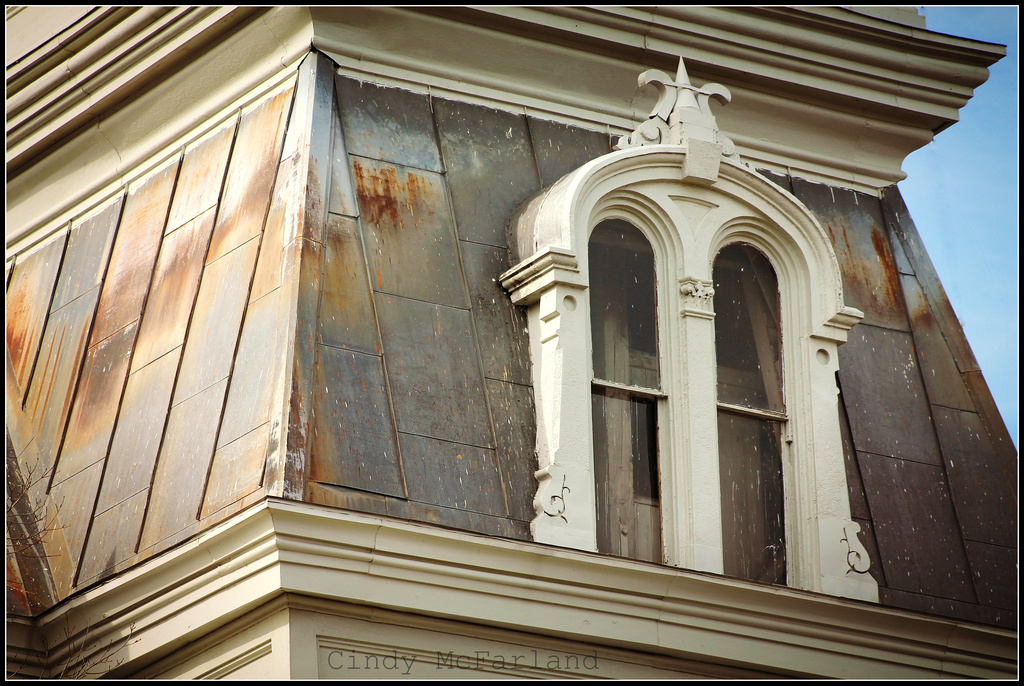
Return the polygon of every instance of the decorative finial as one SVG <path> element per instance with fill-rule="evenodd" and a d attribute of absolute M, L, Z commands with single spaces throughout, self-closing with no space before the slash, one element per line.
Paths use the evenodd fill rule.
<path fill-rule="evenodd" d="M 659 96 L 657 103 L 646 121 L 642 122 L 630 135 L 621 137 L 614 148 L 620 150 L 646 145 L 665 144 L 685 146 L 688 150 L 701 156 L 706 164 L 713 145 L 717 151 L 714 169 L 707 168 L 702 170 L 692 169 L 690 175 L 713 183 L 717 176 L 717 161 L 723 155 L 738 160 L 733 142 L 719 132 L 715 117 L 710 108 L 710 98 L 717 98 L 724 104 L 731 101 L 731 93 L 724 85 L 714 83 L 698 88 L 691 84 L 683 59 L 680 57 L 675 80 L 660 70 L 649 70 L 640 74 L 638 81 L 640 88 L 651 84 L 657 89 Z"/>

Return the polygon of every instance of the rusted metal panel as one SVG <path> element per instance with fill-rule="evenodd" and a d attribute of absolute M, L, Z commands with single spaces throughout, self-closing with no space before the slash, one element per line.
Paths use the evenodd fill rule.
<path fill-rule="evenodd" d="M 197 291 L 215 214 L 215 210 L 211 209 L 165 237 L 157 260 L 132 362 L 132 371 L 137 370 L 183 343 Z"/>
<path fill-rule="evenodd" d="M 967 557 L 970 562 L 978 595 L 978 599 L 981 604 L 1015 611 L 1018 601 L 1018 568 L 1017 564 L 1018 550 L 1015 543 L 1010 547 L 971 541 L 966 541 Z"/>
<path fill-rule="evenodd" d="M 496 436 L 497 454 L 504 482 L 509 517 L 529 523 L 534 517 L 533 499 L 537 484 L 535 474 L 538 468 L 536 449 L 536 416 L 532 386 L 515 384 L 485 378 L 485 386 L 488 396 Z"/>
<path fill-rule="evenodd" d="M 58 309 L 83 293 L 89 291 L 100 283 L 103 277 L 121 210 L 122 198 L 120 194 L 114 201 L 108 204 L 97 213 L 82 221 L 73 222 L 60 274 L 51 309 Z"/>
<path fill-rule="evenodd" d="M 842 274 L 845 303 L 865 312 L 863 323 L 909 332 L 910 325 L 906 312 L 896 263 L 892 255 L 879 200 L 869 195 L 794 178 L 792 181 L 795 195 L 813 212 L 831 238 Z"/>
<path fill-rule="evenodd" d="M 442 177 L 434 173 L 353 157 L 353 166 L 372 287 L 379 291 L 457 307 L 468 307 L 468 302 L 463 284 L 453 223 Z"/>
<path fill-rule="evenodd" d="M 288 90 L 268 99 L 252 110 L 242 115 L 230 161 L 219 206 L 217 219 L 206 262 L 213 262 L 262 232 L 278 167 L 287 113 L 292 91 Z"/>
<path fill-rule="evenodd" d="M 461 246 L 463 263 L 472 310 L 478 336 L 485 377 L 525 384 L 531 383 L 531 368 L 529 340 L 525 310 L 512 304 L 507 292 L 502 289 L 498 280 L 498 276 L 509 269 L 508 250 L 464 241 Z"/>
<path fill-rule="evenodd" d="M 139 318 L 150 284 L 154 264 L 158 253 L 178 166 L 176 159 L 151 176 L 130 188 L 108 266 L 90 344 L 100 341 Z"/>
<path fill-rule="evenodd" d="M 378 313 L 398 431 L 484 447 L 493 447 L 491 432 L 469 312 L 388 295 L 378 295 Z"/>
<path fill-rule="evenodd" d="M 230 123 L 185 151 L 166 227 L 167 234 L 174 231 L 217 205 L 234 136 L 236 121 L 232 120 Z"/>
<path fill-rule="evenodd" d="M 17 559 L 9 547 L 6 547 L 6 602 L 5 606 L 7 614 L 28 617 L 32 615 L 28 598 L 21 575 Z"/>
<path fill-rule="evenodd" d="M 839 349 L 840 367 L 839 376 L 854 445 L 857 450 L 903 458 L 936 465 L 943 464 L 930 415 L 930 407 L 914 352 L 913 342 L 909 334 L 860 324 L 850 331 L 848 342 Z"/>
<path fill-rule="evenodd" d="M 300 500 L 305 490 L 314 408 L 313 395 L 315 371 L 317 318 L 320 298 L 320 281 L 323 257 L 321 244 L 313 241 L 301 239 L 293 242 L 288 249 L 292 251 L 286 259 L 292 273 L 285 279 L 295 285 L 288 296 L 295 298 L 295 327 L 292 334 L 293 339 L 286 344 L 290 350 L 291 387 L 285 390 L 288 405 L 287 434 L 284 441 L 283 464 L 273 466 L 273 474 L 280 474 L 280 488 L 273 493 Z"/>
<path fill-rule="evenodd" d="M 306 501 L 343 509 L 383 515 L 387 515 L 387 500 L 385 496 L 348 489 L 329 484 L 323 484 L 311 481 L 307 486 L 307 494 Z"/>
<path fill-rule="evenodd" d="M 220 448 L 215 452 L 202 508 L 201 518 L 205 518 L 239 500 L 245 496 L 258 490 L 262 482 L 268 446 L 269 424 L 265 424 L 233 442 Z"/>
<path fill-rule="evenodd" d="M 525 198 L 540 188 L 540 181 L 534 160 L 525 116 L 468 104 L 434 98 L 433 107 L 460 239 L 504 248 L 507 244 L 505 228 L 513 209 Z"/>
<path fill-rule="evenodd" d="M 34 433 L 42 471 L 50 469 L 56 460 L 73 400 L 73 396 L 85 350 L 89 327 L 96 305 L 100 289 L 95 288 L 59 310 L 50 314 L 40 347 L 39 358 L 25 405 L 26 414 Z"/>
<path fill-rule="evenodd" d="M 53 482 L 59 484 L 91 465 L 102 461 L 107 454 L 128 372 L 128 367 L 137 331 L 137 324 L 133 323 L 89 349 L 87 353 Z"/>
<path fill-rule="evenodd" d="M 883 190 L 881 202 L 885 219 L 890 231 L 895 235 L 901 244 L 939 326 L 945 337 L 959 369 L 963 372 L 978 370 L 979 367 L 926 250 L 899 192 L 897 187 L 893 185 Z"/>
<path fill-rule="evenodd" d="M 351 154 L 437 172 L 443 171 L 436 138 L 430 103 L 426 95 L 353 80 L 338 75 L 336 89 L 347 151 Z"/>
<path fill-rule="evenodd" d="M 380 355 L 381 351 L 372 298 L 357 220 L 331 214 L 328 221 L 325 238 L 322 292 L 318 325 L 318 342 L 332 346 Z"/>
<path fill-rule="evenodd" d="M 410 499 L 422 503 L 504 517 L 508 515 L 503 492 L 501 475 L 495 451 L 421 436 L 399 433 L 399 441 L 402 451 L 402 460 Z"/>
<path fill-rule="evenodd" d="M 19 394 L 19 401 L 24 396 L 39 346 L 67 239 L 67 235 L 62 235 L 31 255 L 18 259 L 12 271 L 10 283 L 6 295 L 6 344 Z"/>
<path fill-rule="evenodd" d="M 279 367 L 281 340 L 284 332 L 280 330 L 279 299 L 277 293 L 273 293 L 251 304 L 247 309 L 241 337 L 236 355 L 217 446 L 222 447 L 270 420 L 274 383 Z"/>
<path fill-rule="evenodd" d="M 497 517 L 479 513 L 417 502 L 388 498 L 388 515 L 397 518 L 428 523 L 466 531 L 470 531 L 486 535 L 525 540 L 531 540 L 528 529 L 524 532 L 524 524 L 501 517 Z"/>
<path fill-rule="evenodd" d="M 90 524 L 103 470 L 103 463 L 97 462 L 52 488 L 48 505 L 53 537 L 60 540 L 48 541 L 47 550 L 51 552 L 51 565 L 54 571 L 54 583 L 58 598 L 63 599 L 70 594 L 77 569 L 82 556 L 89 524 Z"/>
<path fill-rule="evenodd" d="M 257 253 L 259 241 L 254 239 L 207 266 L 203 273 L 182 358 L 181 369 L 174 396 L 176 404 L 220 381 L 229 375 L 238 339 L 239 331 L 248 296 L 248 288 Z"/>
<path fill-rule="evenodd" d="M 111 575 L 120 564 L 130 559 L 135 553 L 148 496 L 148 489 L 94 516 L 78 578 L 77 586 L 81 587 Z"/>
<path fill-rule="evenodd" d="M 923 378 L 930 402 L 934 404 L 974 411 L 974 405 L 960 372 L 948 347 L 944 336 L 915 277 L 901 274 L 901 278 L 913 329 L 913 337 L 918 360 L 923 371 Z"/>
<path fill-rule="evenodd" d="M 333 114 L 334 119 L 333 132 L 333 146 L 331 160 L 331 170 L 329 198 L 329 213 L 353 217 L 358 216 L 358 205 L 352 180 L 348 155 L 345 144 L 340 118 L 340 111 L 336 105 Z"/>
<path fill-rule="evenodd" d="M 227 383 L 226 379 L 171 408 L 153 481 L 152 492 L 141 539 L 140 549 L 149 548 L 197 521 L 214 450 L 218 427 L 216 419 L 221 414 Z"/>
<path fill-rule="evenodd" d="M 318 345 L 318 362 L 315 372 L 313 391 L 313 425 L 309 479 L 381 494 L 404 496 L 405 490 L 382 362 L 380 357 Z"/>
<path fill-rule="evenodd" d="M 880 557 L 889 587 L 975 603 L 975 595 L 955 513 L 941 467 L 859 452 L 858 457 L 870 507 Z"/>
<path fill-rule="evenodd" d="M 542 187 L 549 186 L 565 175 L 592 160 L 611 152 L 611 139 L 608 134 L 584 129 L 546 120 L 530 117 L 529 126 L 532 143 L 536 158 Z"/>
<path fill-rule="evenodd" d="M 50 607 L 56 600 L 53 591 L 52 576 L 49 570 L 47 551 L 42 542 L 47 524 L 45 518 L 46 513 L 43 492 L 46 485 L 45 474 L 33 469 L 37 459 L 26 460 L 26 453 L 16 454 L 8 434 L 5 466 L 6 488 L 6 510 L 5 549 L 8 555 L 8 584 L 12 582 L 11 574 L 15 575 L 18 588 L 12 589 L 9 585 L 8 592 L 14 590 L 19 606 L 25 607 L 29 616 Z M 34 449 L 34 443 L 29 446 L 28 453 Z"/>
<path fill-rule="evenodd" d="M 956 505 L 961 530 L 965 538 L 981 542 L 1015 547 L 1017 539 L 1017 460 L 1001 460 L 996 456 L 980 418 L 976 413 L 941 407 L 933 406 L 934 418 L 953 498 Z"/>
<path fill-rule="evenodd" d="M 150 486 L 168 412 L 179 355 L 177 349 L 129 375 L 110 450 L 97 506 L 98 514 L 124 501 Z"/>

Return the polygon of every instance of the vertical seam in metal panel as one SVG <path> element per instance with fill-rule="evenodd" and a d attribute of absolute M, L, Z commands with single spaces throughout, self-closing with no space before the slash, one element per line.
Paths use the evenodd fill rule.
<path fill-rule="evenodd" d="M 490 435 L 490 444 L 495 465 L 497 469 L 503 502 L 505 509 L 505 519 L 509 519 L 511 515 L 510 498 L 506 484 L 506 478 L 497 444 L 497 435 L 491 403 L 487 391 L 484 372 L 478 327 L 467 280 L 458 228 L 458 221 L 452 199 L 447 164 L 444 155 L 436 113 L 433 106 L 433 96 L 428 94 L 432 121 L 439 157 L 443 171 L 444 191 L 452 221 L 452 229 L 455 240 L 455 248 L 464 296 L 468 305 L 476 361 L 487 418 L 487 424 Z"/>
<path fill-rule="evenodd" d="M 305 498 L 311 453 L 310 432 L 314 430 L 313 382 L 318 352 L 319 315 L 322 298 L 326 235 L 329 216 L 334 132 L 333 125 L 326 131 L 320 132 L 321 138 L 326 139 L 328 167 L 320 173 L 326 174 L 323 184 L 327 194 L 321 198 L 321 212 L 317 219 L 321 224 L 321 229 L 316 306 L 312 322 L 305 325 L 311 327 L 312 362 L 313 368 L 308 370 L 309 387 L 305 399 L 308 410 L 308 428 L 301 456 L 303 461 L 302 478 L 300 499 Z M 306 181 L 301 199 L 304 223 L 299 239 L 301 247 L 298 275 L 299 281 L 296 291 L 296 308 L 300 301 L 304 286 L 301 276 L 303 262 L 308 256 L 305 246 L 305 231 L 311 216 L 305 211 L 310 193 L 308 173 L 314 157 L 312 148 L 320 142 L 312 138 L 319 108 L 323 105 L 318 99 L 320 78 L 327 78 L 330 82 L 330 93 L 328 97 L 332 118 L 335 112 L 335 96 L 336 82 L 333 62 L 317 50 L 311 50 L 313 58 L 310 68 L 311 88 L 309 95 L 310 113 L 307 154 L 303 177 Z M 289 476 L 286 441 L 285 460 L 282 466 L 282 494 L 286 493 Z M 294 368 L 298 355 L 285 362 Z M 300 323 L 296 315 L 296 334 Z M 292 101 L 299 95 L 297 88 Z M 264 463 L 264 474 L 266 470 L 266 457 Z M 303 77 L 300 66 L 299 78 Z M 325 71 L 330 77 L 323 77 Z"/>
<path fill-rule="evenodd" d="M 40 339 L 32 360 L 30 370 L 25 382 L 21 402 L 22 409 L 24 409 L 35 376 L 37 364 L 43 341 L 50 318 L 52 305 L 55 297 L 60 278 L 60 274 L 63 267 L 71 232 L 71 225 L 69 221 L 67 230 L 63 237 L 64 243 L 59 261 L 58 267 L 54 274 L 54 281 L 47 301 L 45 313 L 46 316 L 40 334 Z"/>
<path fill-rule="evenodd" d="M 136 334 L 136 338 L 131 347 L 127 362 L 125 377 L 113 424 L 102 462 L 103 462 L 85 536 L 83 542 L 82 553 L 78 562 L 73 580 L 72 587 L 76 586 L 79 582 L 95 520 L 96 512 L 109 464 L 109 454 L 115 435 L 122 408 L 127 386 L 131 377 L 131 366 L 141 325 L 149 295 L 149 290 L 152 286 L 152 282 L 160 252 L 163 246 L 164 232 L 169 217 L 178 180 L 181 172 L 182 152 L 179 152 L 175 172 L 175 177 L 170 196 L 168 200 L 164 218 L 159 231 L 159 245 L 149 276 L 147 289 L 142 302 L 139 315 L 137 319 L 138 327 Z M 123 220 L 125 208 L 128 203 L 128 189 L 130 184 L 125 184 L 125 197 L 121 207 L 121 213 L 114 239 L 111 243 L 111 256 L 117 241 L 117 236 L 123 228 L 121 224 Z M 109 272 L 110 259 L 104 271 L 104 277 L 100 287 L 100 298 Z M 96 309 L 93 316 L 93 324 L 90 328 L 90 336 L 99 310 L 100 301 L 98 297 Z M 139 524 L 139 537 L 145 524 L 145 510 Z M 133 548 L 137 547 L 137 542 Z"/>
<path fill-rule="evenodd" d="M 218 448 L 219 435 L 221 431 L 230 393 L 239 346 L 245 327 L 250 306 L 250 299 L 261 252 L 266 223 L 273 205 L 273 199 L 285 150 L 285 143 L 294 103 L 297 94 L 294 86 L 291 97 L 291 106 L 281 129 L 279 146 L 278 159 L 274 172 L 274 179 L 269 187 L 269 196 L 258 236 L 251 240 L 257 240 L 256 252 L 249 275 L 249 281 L 246 291 L 246 296 L 232 352 L 225 388 L 213 441 L 213 452 L 209 461 L 203 486 L 202 497 L 199 501 L 196 517 L 197 521 L 201 520 L 202 510 L 208 495 L 209 481 L 212 472 Z M 264 454 L 264 466 L 260 474 L 259 488 L 263 486 L 266 463 L 266 454 Z M 235 140 L 232 146 L 232 156 L 234 152 L 234 143 L 237 143 L 238 127 L 236 123 Z M 230 156 L 229 161 L 225 168 L 225 184 L 230 162 Z M 235 248 L 236 250 L 246 245 L 248 240 Z M 218 215 L 221 208 L 218 202 Z M 241 110 L 238 117 L 240 125 Z"/>
<path fill-rule="evenodd" d="M 919 347 L 916 342 L 917 335 L 909 310 L 906 293 L 900 283 L 900 291 L 903 307 L 906 312 L 910 338 L 913 348 L 914 360 L 922 376 L 922 384 L 921 391 L 927 404 L 929 419 L 936 446 L 939 452 L 941 472 L 945 488 L 945 494 L 949 499 L 956 521 L 956 530 L 966 566 L 965 571 L 970 580 L 970 587 L 974 592 L 973 604 L 978 605 L 980 596 L 976 576 L 973 572 L 970 558 L 966 545 L 960 508 L 954 495 L 947 467 L 947 457 L 939 435 L 935 414 L 927 385 L 923 383 L 924 370 L 919 357 Z M 899 234 L 901 233 L 897 218 L 897 226 L 892 226 L 886 217 L 887 213 L 880 198 L 879 205 L 886 230 L 902 243 Z M 943 327 L 939 326 L 939 330 L 942 335 L 944 343 L 949 347 Z M 922 289 L 926 304 L 931 310 L 931 304 L 923 288 Z M 912 261 L 911 266 L 915 272 L 914 278 L 921 287 Z M 959 365 L 954 354 L 953 359 L 959 371 Z M 906 256 L 910 262 L 910 255 Z M 949 348 L 951 355 L 953 348 Z"/>
<path fill-rule="evenodd" d="M 171 412 L 175 406 L 174 397 L 180 376 L 181 364 L 189 337 L 197 299 L 200 291 L 210 249 L 213 244 L 212 238 L 216 229 L 221 207 L 222 196 L 226 183 L 227 175 L 237 138 L 240 120 L 240 112 L 235 114 L 235 119 L 231 144 L 226 159 L 217 197 L 218 201 L 211 221 L 210 234 L 207 240 L 207 249 L 200 263 L 200 270 L 196 283 L 196 287 L 182 339 L 180 350 L 166 415 L 150 478 L 147 497 L 140 528 L 135 548 L 137 554 L 147 524 L 153 489 Z M 214 448 L 217 442 L 214 438 Z M 202 211 L 198 216 L 202 216 Z"/>
<path fill-rule="evenodd" d="M 127 184 L 121 192 L 121 201 L 113 236 L 110 243 L 109 252 L 100 280 L 96 287 L 98 288 L 97 301 L 85 337 L 85 349 L 83 353 L 82 366 L 77 375 L 69 404 L 68 417 L 58 443 L 54 461 L 46 490 L 46 495 L 50 493 L 66 440 L 68 427 L 73 412 L 81 381 L 81 373 L 90 350 L 89 342 L 95 325 L 95 320 L 98 314 L 100 301 L 102 295 L 110 265 L 110 256 L 113 252 L 114 246 L 124 215 L 125 207 L 127 203 Z M 114 427 L 112 427 L 102 459 L 105 461 L 112 443 L 116 423 L 130 371 L 130 357 L 128 363 L 117 406 L 117 413 L 114 418 Z M 103 341 L 98 341 L 91 348 L 96 348 Z M 110 335 L 115 335 L 126 326 Z M 97 488 L 102 485 L 102 472 L 101 480 Z"/>
<path fill-rule="evenodd" d="M 341 122 L 337 104 L 335 70 L 331 61 L 317 53 L 319 61 L 323 61 L 323 67 L 330 72 L 330 92 L 331 128 L 323 134 L 327 141 L 328 152 L 327 159 L 331 162 L 327 166 L 325 184 L 328 193 L 323 199 L 323 230 L 319 263 L 318 289 L 314 319 L 312 369 L 308 371 L 311 387 L 308 399 L 309 407 L 309 436 L 306 448 L 306 469 L 301 491 L 303 500 L 307 497 L 309 480 L 308 475 L 311 470 L 313 446 L 312 434 L 316 429 L 316 405 L 314 401 L 316 372 L 320 356 L 320 319 L 324 294 L 324 288 L 327 256 L 328 228 L 330 224 L 330 214 L 332 183 L 333 178 L 334 128 L 337 122 Z M 313 95 L 313 110 L 316 110 L 317 89 L 314 84 Z"/>
<path fill-rule="evenodd" d="M 373 287 L 363 224 L 363 218 L 360 205 L 358 188 L 353 183 L 353 194 L 356 206 L 358 234 L 362 252 L 365 278 L 369 288 L 370 303 L 377 335 L 377 339 L 380 345 L 379 355 L 390 416 L 392 433 L 394 437 L 397 461 L 403 492 L 402 500 L 408 500 L 409 491 L 406 478 L 401 445 L 398 435 L 397 420 L 390 380 L 390 374 L 384 348 L 384 339 L 382 334 L 376 299 L 377 292 Z M 342 114 L 341 89 L 337 87 L 338 71 L 333 69 L 335 84 L 335 101 L 338 116 L 336 124 L 339 128 L 342 141 L 346 143 L 346 170 L 351 170 L 353 154 L 349 152 L 345 134 Z"/>

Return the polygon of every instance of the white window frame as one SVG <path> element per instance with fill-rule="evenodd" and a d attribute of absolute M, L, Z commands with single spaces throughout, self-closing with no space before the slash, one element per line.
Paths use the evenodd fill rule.
<path fill-rule="evenodd" d="M 718 574 L 724 570 L 719 482 L 712 265 L 721 247 L 738 241 L 757 248 L 770 260 L 778 276 L 784 325 L 783 352 L 788 419 L 785 425 L 784 474 L 788 586 L 877 602 L 877 584 L 867 571 L 871 561 L 856 537 L 860 527 L 851 519 L 838 412 L 837 349 L 863 313 L 843 304 L 840 270 L 828 236 L 808 210 L 795 197 L 733 158 L 719 157 L 711 168 L 704 150 L 657 143 L 610 153 L 581 167 L 524 203 L 510 224 L 511 238 L 519 255 L 531 255 L 501 277 L 515 304 L 527 306 L 537 418 L 538 485 L 532 533 L 537 542 L 596 552 L 596 506 L 593 457 L 588 251 L 590 232 L 604 219 L 623 219 L 642 231 L 654 249 L 658 275 L 659 338 L 665 399 L 659 403 L 659 456 L 665 563 Z"/>

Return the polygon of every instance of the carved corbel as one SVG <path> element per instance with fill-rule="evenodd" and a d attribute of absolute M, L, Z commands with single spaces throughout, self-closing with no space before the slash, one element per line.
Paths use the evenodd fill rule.
<path fill-rule="evenodd" d="M 509 291 L 514 304 L 527 306 L 531 332 L 539 466 L 536 476 L 539 485 L 534 500 L 535 518 L 531 525 L 534 540 L 586 550 L 596 550 L 596 530 L 592 515 L 596 506 L 589 418 L 578 412 L 565 412 L 564 408 L 590 407 L 589 362 L 587 351 L 588 316 L 584 298 L 586 289 L 575 255 L 566 249 L 551 245 L 500 276 L 502 286 Z"/>

